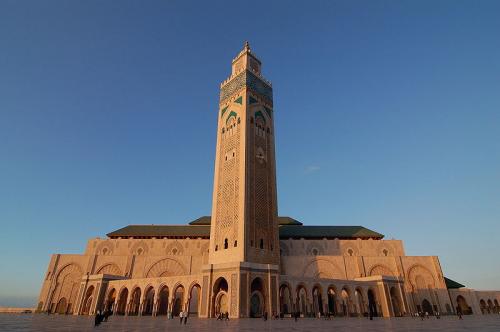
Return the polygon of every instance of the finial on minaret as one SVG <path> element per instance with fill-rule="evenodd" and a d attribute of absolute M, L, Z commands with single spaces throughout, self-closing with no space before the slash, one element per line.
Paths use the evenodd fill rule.
<path fill-rule="evenodd" d="M 245 40 L 243 48 L 233 60 L 232 63 L 232 75 L 240 72 L 245 69 L 247 69 L 256 74 L 260 76 L 260 70 L 261 62 L 251 50 L 249 42 Z"/>

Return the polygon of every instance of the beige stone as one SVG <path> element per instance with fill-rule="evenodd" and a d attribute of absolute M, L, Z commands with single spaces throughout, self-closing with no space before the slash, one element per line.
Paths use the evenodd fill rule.
<path fill-rule="evenodd" d="M 56 254 L 52 256 L 40 292 L 38 310 L 77 315 L 93 314 L 98 310 L 108 310 L 125 315 L 177 315 L 182 309 L 200 317 L 213 317 L 222 312 L 234 318 L 260 316 L 264 313 L 290 315 L 294 310 L 304 316 L 330 313 L 352 316 L 367 315 L 369 311 L 385 317 L 398 316 L 422 311 L 453 314 L 458 306 L 463 313 L 483 314 L 499 312 L 500 292 L 483 292 L 462 288 L 448 290 L 437 256 L 406 256 L 401 240 L 384 240 L 374 232 L 361 236 L 354 233 L 346 235 L 310 235 L 306 226 L 280 226 L 277 211 L 277 203 L 272 86 L 261 74 L 261 63 L 247 44 L 233 61 L 231 76 L 221 84 L 221 94 L 219 107 L 211 226 L 193 225 L 170 229 L 170 233 L 156 230 L 146 234 L 115 232 L 105 239 L 90 239 L 82 255 Z M 282 236 L 279 231 L 291 227 L 303 236 Z M 208 226 L 211 232 L 203 233 Z"/>

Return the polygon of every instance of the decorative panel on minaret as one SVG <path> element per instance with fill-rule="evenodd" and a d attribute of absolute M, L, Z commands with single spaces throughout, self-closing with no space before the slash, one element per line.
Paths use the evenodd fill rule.
<path fill-rule="evenodd" d="M 221 84 L 218 123 L 211 229 L 210 264 L 230 262 L 249 262 L 271 264 L 279 264 L 279 249 L 277 215 L 274 137 L 272 89 L 271 84 L 261 76 L 261 61 L 251 52 L 249 47 L 246 43 L 244 48 L 233 61 L 231 76 Z"/>

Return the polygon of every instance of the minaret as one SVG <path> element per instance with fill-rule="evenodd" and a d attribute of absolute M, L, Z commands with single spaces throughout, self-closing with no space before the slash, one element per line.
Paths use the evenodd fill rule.
<path fill-rule="evenodd" d="M 276 175 L 275 164 L 272 85 L 261 74 L 261 62 L 251 50 L 249 45 L 246 41 L 243 49 L 232 62 L 232 72 L 230 77 L 221 84 L 219 108 L 211 229 L 210 263 L 245 262 L 272 264 L 279 264 L 279 247 L 277 215 Z"/>
<path fill-rule="evenodd" d="M 221 84 L 219 107 L 213 195 L 209 254 L 208 265 L 203 268 L 203 289 L 206 295 L 202 295 L 202 315 L 213 317 L 218 313 L 227 311 L 231 317 L 258 317 L 264 313 L 278 312 L 279 254 L 279 243 L 277 213 L 276 173 L 275 166 L 273 96 L 271 83 L 264 79 L 261 73 L 261 62 L 251 50 L 247 41 L 244 47 L 232 62 L 232 71 L 230 77 Z"/>

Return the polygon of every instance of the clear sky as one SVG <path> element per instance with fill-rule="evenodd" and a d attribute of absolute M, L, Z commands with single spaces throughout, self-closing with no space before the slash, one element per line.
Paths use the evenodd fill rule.
<path fill-rule="evenodd" d="M 183 224 L 202 215 L 210 215 L 216 135 L 219 83 L 230 75 L 230 62 L 247 40 L 263 62 L 263 75 L 273 82 L 274 90 L 279 213 L 313 225 L 361 225 L 403 241 L 408 255 L 438 255 L 445 275 L 476 289 L 500 289 L 500 35 L 500 1 L 197 1 L 5 1 L 0 1 L 0 226 L 0 305 L 34 305 L 51 253 L 82 253 L 88 240 L 130 224 Z"/>

